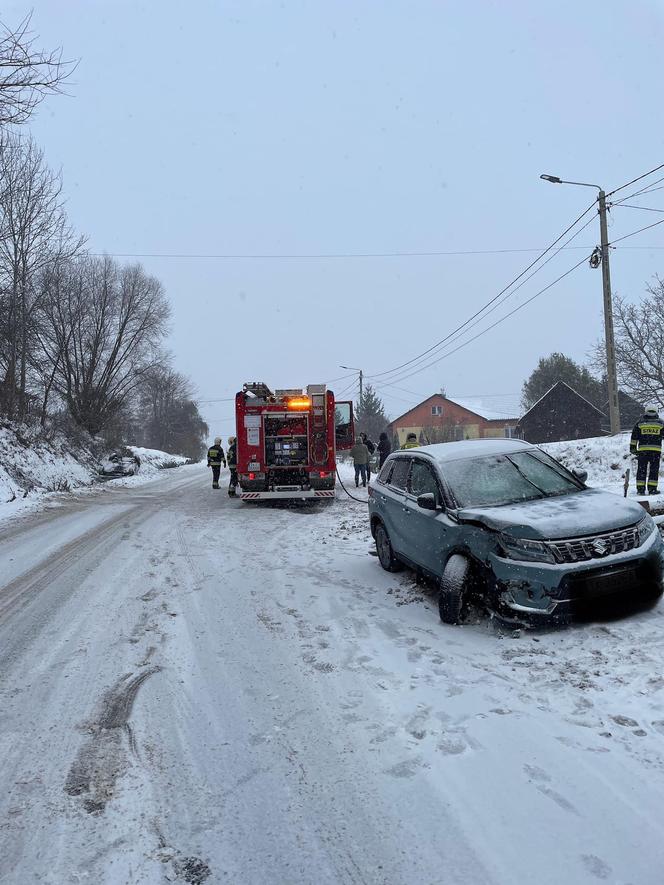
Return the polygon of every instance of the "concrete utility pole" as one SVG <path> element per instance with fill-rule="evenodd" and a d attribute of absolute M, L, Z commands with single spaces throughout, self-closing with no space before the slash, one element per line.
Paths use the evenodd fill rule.
<path fill-rule="evenodd" d="M 610 428 L 611 434 L 618 434 L 621 429 L 614 336 L 608 236 L 606 214 L 607 216 L 606 197 L 604 190 L 597 185 L 593 184 L 563 180 L 559 177 L 544 174 L 539 177 L 552 183 L 592 187 L 598 189 L 598 208 L 600 220 L 601 254 L 605 335 Z"/>
<path fill-rule="evenodd" d="M 598 199 L 599 207 L 602 259 L 602 273 L 604 308 L 605 340 L 607 363 L 607 378 L 609 397 L 609 413 L 611 434 L 618 434 L 621 429 L 615 351 L 611 287 L 610 274 L 609 249 L 607 228 L 605 192 L 600 188 Z"/>

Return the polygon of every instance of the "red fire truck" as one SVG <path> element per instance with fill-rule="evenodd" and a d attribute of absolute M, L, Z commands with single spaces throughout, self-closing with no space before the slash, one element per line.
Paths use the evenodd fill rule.
<path fill-rule="evenodd" d="M 237 468 L 241 499 L 247 501 L 271 499 L 329 499 L 335 497 L 336 467 L 336 451 L 352 448 L 354 440 L 354 424 L 352 402 L 338 402 L 324 384 L 312 384 L 303 389 L 271 390 L 262 382 L 245 383 L 236 397 Z"/>

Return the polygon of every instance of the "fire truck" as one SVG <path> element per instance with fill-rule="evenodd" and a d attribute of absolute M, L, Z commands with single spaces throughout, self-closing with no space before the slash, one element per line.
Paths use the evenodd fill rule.
<path fill-rule="evenodd" d="M 354 423 L 352 401 L 335 401 L 334 393 L 323 384 L 312 384 L 303 389 L 270 390 L 264 382 L 248 382 L 236 396 L 237 471 L 241 500 L 248 501 L 279 499 L 334 499 L 335 493 L 337 451 L 350 449 L 354 441 Z"/>

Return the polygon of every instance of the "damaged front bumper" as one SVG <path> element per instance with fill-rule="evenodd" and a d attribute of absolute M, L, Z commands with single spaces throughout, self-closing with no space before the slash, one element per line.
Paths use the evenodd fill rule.
<path fill-rule="evenodd" d="M 519 561 L 502 557 L 494 553 L 489 555 L 489 565 L 495 581 L 494 590 L 497 610 L 519 616 L 534 616 L 535 620 L 573 615 L 576 610 L 594 601 L 618 596 L 652 598 L 662 593 L 664 573 L 664 543 L 658 529 L 638 548 L 596 559 L 573 563 L 555 564 Z"/>

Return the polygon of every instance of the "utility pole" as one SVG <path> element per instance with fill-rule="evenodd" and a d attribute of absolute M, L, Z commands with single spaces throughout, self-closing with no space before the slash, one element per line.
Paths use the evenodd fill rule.
<path fill-rule="evenodd" d="M 609 401 L 609 408 L 610 430 L 611 434 L 618 434 L 621 429 L 614 336 L 608 236 L 606 214 L 607 216 L 606 197 L 604 190 L 597 185 L 587 183 L 563 180 L 557 176 L 542 174 L 540 178 L 555 184 L 565 184 L 592 187 L 598 189 L 598 201 L 600 222 L 601 254 L 606 355 L 607 369 L 607 382 Z M 594 263 L 590 265 L 596 267 Z"/>
<path fill-rule="evenodd" d="M 599 209 L 602 258 L 602 274 L 604 309 L 605 338 L 607 367 L 607 379 L 609 399 L 609 407 L 610 429 L 612 434 L 618 434 L 621 428 L 618 393 L 613 321 L 612 299 L 610 275 L 609 249 L 606 213 L 607 215 L 605 192 L 600 188 L 598 197 Z"/>
<path fill-rule="evenodd" d="M 345 369 L 351 371 L 355 371 L 359 372 L 359 402 L 358 404 L 361 409 L 363 398 L 363 370 L 356 367 L 352 367 L 341 365 L 340 368 Z"/>

